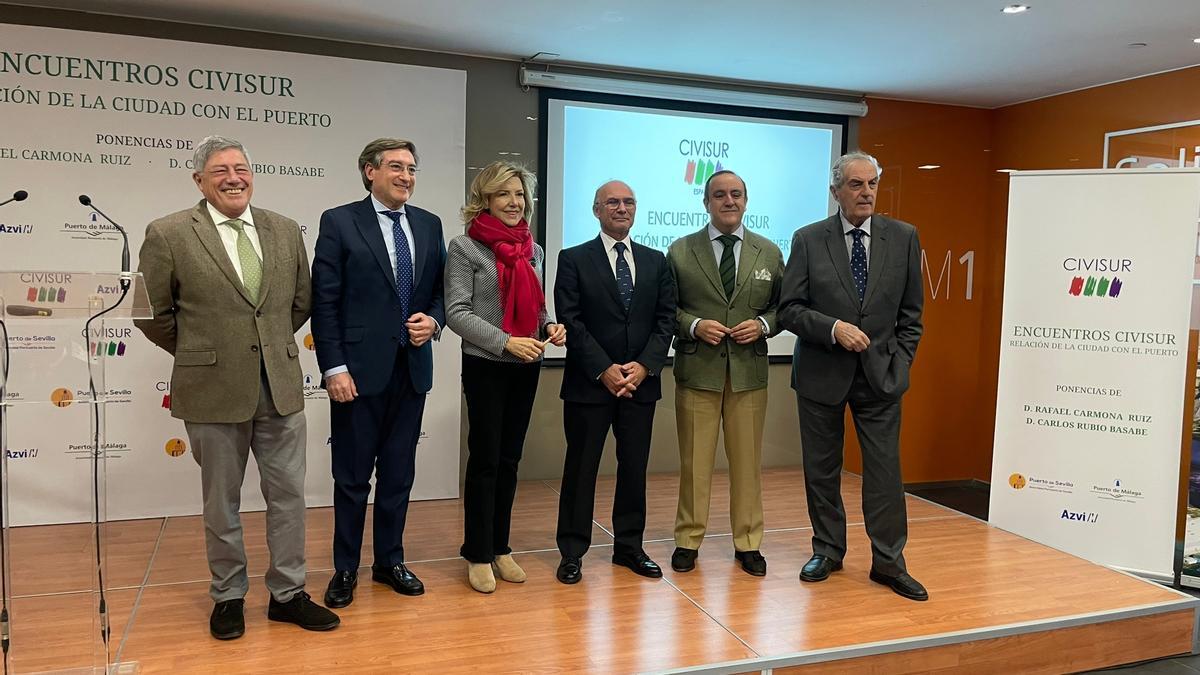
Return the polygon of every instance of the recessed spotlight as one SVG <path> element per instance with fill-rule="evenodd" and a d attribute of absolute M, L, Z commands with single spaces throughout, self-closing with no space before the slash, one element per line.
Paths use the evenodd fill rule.
<path fill-rule="evenodd" d="M 941 165 L 933 164 L 927 164 L 916 167 L 920 170 L 932 170 L 936 169 L 941 168 Z"/>
<path fill-rule="evenodd" d="M 1193 43 L 1200 44 L 1200 38 L 1194 38 L 1193 41 Z"/>
<path fill-rule="evenodd" d="M 1018 171 L 1018 169 L 1008 168 L 1001 168 L 1003 169 L 998 169 L 996 170 L 997 172 L 1010 174 Z"/>
<path fill-rule="evenodd" d="M 511 154 L 507 151 L 500 151 L 499 150 L 498 155 L 505 156 Z"/>
<path fill-rule="evenodd" d="M 467 166 L 467 169 L 470 170 L 478 170 L 481 168 L 477 166 Z"/>
<path fill-rule="evenodd" d="M 1023 13 L 1029 10 L 1030 6 L 1022 4 L 1012 4 L 1003 8 L 1002 12 L 1006 14 L 1016 14 Z"/>
<path fill-rule="evenodd" d="M 1144 48 L 1144 47 L 1148 46 L 1148 43 L 1142 42 L 1135 42 L 1127 44 L 1127 48 L 1134 49 Z"/>
<path fill-rule="evenodd" d="M 512 156 L 521 156 L 522 153 L 513 151 L 513 152 L 508 153 Z"/>
<path fill-rule="evenodd" d="M 538 118 L 534 116 L 526 116 L 525 119 L 529 121 L 537 121 Z"/>

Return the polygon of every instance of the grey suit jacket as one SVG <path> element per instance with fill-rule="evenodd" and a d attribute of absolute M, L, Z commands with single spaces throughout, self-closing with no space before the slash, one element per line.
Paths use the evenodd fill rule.
<path fill-rule="evenodd" d="M 908 388 L 910 368 L 922 333 L 923 287 L 921 271 L 921 249 L 916 229 L 912 225 L 877 214 L 872 216 L 867 285 L 863 301 L 859 301 L 850 271 L 849 256 L 839 214 L 796 230 L 783 278 L 782 296 L 778 316 L 782 327 L 796 334 L 791 386 L 803 397 L 832 406 L 846 398 L 859 361 L 874 392 L 883 399 L 898 400 Z M 859 354 L 832 343 L 832 329 L 836 319 L 854 324 L 866 333 L 872 344 Z"/>
<path fill-rule="evenodd" d="M 257 304 L 248 298 L 203 201 L 194 207 L 151 222 L 140 252 L 139 270 L 143 273 L 154 317 L 134 323 L 151 341 L 173 355 L 171 415 L 190 422 L 233 423 L 251 420 L 259 401 L 262 368 L 266 371 L 274 404 L 281 416 L 297 412 L 305 406 L 295 333 L 310 317 L 311 285 L 307 255 L 297 222 L 267 210 L 251 208 L 263 255 L 263 277 Z"/>

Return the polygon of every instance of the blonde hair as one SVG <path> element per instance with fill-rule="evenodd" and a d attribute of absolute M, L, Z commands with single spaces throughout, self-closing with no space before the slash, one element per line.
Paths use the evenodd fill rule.
<path fill-rule="evenodd" d="M 469 188 L 466 203 L 460 211 L 464 224 L 469 226 L 475 217 L 488 210 L 488 203 L 491 197 L 499 191 L 506 182 L 515 176 L 520 180 L 525 194 L 525 205 L 523 216 L 527 223 L 531 223 L 534 215 L 537 180 L 535 175 L 523 166 L 502 161 L 495 161 L 482 169 L 473 180 Z"/>

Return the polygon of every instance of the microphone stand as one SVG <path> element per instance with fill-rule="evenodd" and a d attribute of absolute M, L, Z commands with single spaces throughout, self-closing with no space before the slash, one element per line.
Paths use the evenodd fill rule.
<path fill-rule="evenodd" d="M 92 369 L 89 364 L 88 372 L 93 428 L 91 463 L 93 506 L 93 541 L 95 548 L 95 565 L 99 593 L 98 610 L 102 639 L 105 646 L 105 668 L 108 668 L 110 629 L 105 590 L 101 541 L 99 461 L 101 457 L 100 437 L 101 413 Z M 121 295 L 113 305 L 98 312 L 86 320 L 83 335 L 85 343 L 90 347 L 92 322 L 117 308 L 125 299 L 131 286 L 130 257 L 128 236 L 124 229 L 95 206 L 87 195 L 80 195 L 78 199 L 81 204 L 90 208 L 105 219 L 122 235 L 123 244 L 120 280 Z M 107 358 L 102 353 L 98 358 Z M 88 348 L 89 356 L 92 350 Z"/>

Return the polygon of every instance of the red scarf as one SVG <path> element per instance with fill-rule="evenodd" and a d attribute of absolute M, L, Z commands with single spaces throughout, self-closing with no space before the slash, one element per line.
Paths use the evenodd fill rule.
<path fill-rule="evenodd" d="M 523 218 L 517 225 L 510 227 L 489 213 L 482 212 L 473 219 L 468 230 L 468 236 L 490 248 L 494 254 L 502 309 L 504 315 L 502 327 L 505 332 L 518 337 L 536 337 L 540 328 L 539 323 L 545 304 L 544 294 L 535 269 L 531 263 L 533 256 L 533 244 L 528 223 Z"/>

